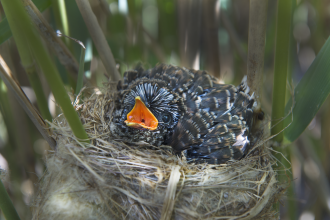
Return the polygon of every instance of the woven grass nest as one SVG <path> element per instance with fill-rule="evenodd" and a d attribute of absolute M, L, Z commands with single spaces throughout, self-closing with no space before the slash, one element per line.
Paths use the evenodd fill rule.
<path fill-rule="evenodd" d="M 46 159 L 47 170 L 41 181 L 38 194 L 33 205 L 34 219 L 181 219 L 275 219 L 279 218 L 272 207 L 284 190 L 277 182 L 276 173 L 272 168 L 274 161 L 267 145 L 260 136 L 254 140 L 253 150 L 241 160 L 218 165 L 198 164 L 187 163 L 185 159 L 172 154 L 170 146 L 153 147 L 145 143 L 126 143 L 111 137 L 109 117 L 112 113 L 114 99 L 116 95 L 109 90 L 102 93 L 94 93 L 80 104 L 75 106 L 89 136 L 92 140 L 91 144 L 81 144 L 76 140 L 63 116 L 58 117 L 50 124 L 54 130 L 57 146 L 56 150 L 49 153 Z"/>

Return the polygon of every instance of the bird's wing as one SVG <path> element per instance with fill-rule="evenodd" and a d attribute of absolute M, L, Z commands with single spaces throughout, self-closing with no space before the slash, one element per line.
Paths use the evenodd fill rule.
<path fill-rule="evenodd" d="M 253 114 L 252 107 L 254 100 L 247 94 L 248 90 L 244 82 L 237 88 L 231 85 L 217 84 L 209 75 L 205 74 L 201 71 L 196 71 L 194 81 L 191 87 L 182 93 L 187 112 L 179 122 L 172 136 L 171 145 L 174 151 L 178 153 L 185 150 L 187 159 L 198 162 L 219 163 L 223 163 L 231 159 L 240 159 L 243 155 L 249 143 L 248 136 L 252 121 Z"/>

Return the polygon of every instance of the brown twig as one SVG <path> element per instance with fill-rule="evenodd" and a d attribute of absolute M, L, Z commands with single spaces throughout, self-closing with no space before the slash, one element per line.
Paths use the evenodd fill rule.
<path fill-rule="evenodd" d="M 112 80 L 117 81 L 121 79 L 121 76 L 116 67 L 116 63 L 114 59 L 113 55 L 104 35 L 95 15 L 92 10 L 88 0 L 76 0 L 76 2 L 84 20 L 96 48 L 99 54 L 105 68 L 108 74 L 111 78 Z"/>
<path fill-rule="evenodd" d="M 220 63 L 219 40 L 218 35 L 219 23 L 217 17 L 216 8 L 217 0 L 209 0 L 207 1 L 203 1 L 202 4 L 203 12 L 202 17 L 203 23 L 201 36 L 202 40 L 204 58 L 203 58 L 205 65 L 205 69 L 212 75 L 219 78 L 220 76 Z"/>
<path fill-rule="evenodd" d="M 268 0 L 250 0 L 250 8 L 249 25 L 248 48 L 247 71 L 247 82 L 251 93 L 254 92 L 259 108 L 260 106 L 261 86 L 263 70 L 264 58 L 264 52 L 266 31 L 267 17 L 267 12 Z"/>
<path fill-rule="evenodd" d="M 200 32 L 201 32 L 202 0 L 191 1 L 193 0 L 181 0 L 177 2 L 177 12 L 179 39 L 180 51 L 181 65 L 192 69 L 195 59 L 196 61 L 196 56 L 199 52 L 200 48 L 200 41 L 201 37 Z"/>

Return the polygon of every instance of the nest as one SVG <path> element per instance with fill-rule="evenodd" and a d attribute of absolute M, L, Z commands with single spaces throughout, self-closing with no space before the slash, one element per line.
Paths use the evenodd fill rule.
<path fill-rule="evenodd" d="M 127 143 L 111 137 L 110 126 L 110 121 L 115 95 L 108 90 L 102 94 L 93 94 L 81 104 L 75 106 L 89 136 L 92 140 L 92 144 L 84 144 L 77 141 L 64 118 L 60 115 L 51 125 L 56 135 L 57 146 L 56 150 L 48 154 L 46 160 L 47 170 L 40 183 L 39 191 L 33 205 L 34 219 L 181 219 L 274 219 L 278 218 L 272 207 L 284 189 L 278 185 L 275 172 L 272 168 L 273 161 L 271 153 L 265 144 L 261 144 L 262 138 L 256 138 L 253 150 L 241 160 L 217 165 L 187 163 L 184 156 L 179 157 L 171 152 L 171 147 L 167 146 L 154 147 L 144 143 Z"/>

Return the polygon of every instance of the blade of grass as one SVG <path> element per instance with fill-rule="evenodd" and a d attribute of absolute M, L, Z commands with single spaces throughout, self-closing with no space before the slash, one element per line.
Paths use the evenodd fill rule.
<path fill-rule="evenodd" d="M 116 67 L 116 63 L 114 59 L 113 55 L 104 35 L 98 22 L 97 19 L 92 10 L 90 4 L 87 0 L 76 0 L 76 2 L 84 20 L 92 39 L 97 50 L 99 54 L 103 64 L 108 74 L 111 78 L 112 80 L 117 81 L 121 79 L 121 76 Z"/>
<path fill-rule="evenodd" d="M 52 0 L 52 7 L 55 20 L 57 32 L 58 30 L 62 33 L 67 36 L 70 36 L 68 19 L 66 5 L 64 0 Z M 67 78 L 69 83 L 73 90 L 77 89 L 76 88 L 76 76 L 73 77 L 72 74 L 71 75 L 67 75 Z M 70 40 L 67 38 L 64 39 L 65 44 L 69 50 L 72 54 L 74 53 L 74 49 L 72 44 Z M 59 53 L 56 54 L 60 57 L 62 55 Z"/>
<path fill-rule="evenodd" d="M 78 95 L 83 86 L 84 67 L 85 57 L 85 50 L 86 50 L 84 45 L 81 42 L 81 49 L 79 68 L 78 78 L 76 87 L 76 91 L 75 94 Z"/>
<path fill-rule="evenodd" d="M 81 50 L 79 64 L 79 68 L 78 77 L 76 85 L 76 89 L 75 92 L 76 96 L 78 95 L 83 86 L 84 70 L 85 57 L 85 53 L 86 49 L 84 44 L 80 41 L 76 39 L 70 37 L 62 34 L 63 33 L 58 33 L 59 36 L 64 36 L 66 39 L 75 41 L 77 43 L 81 46 Z"/>
<path fill-rule="evenodd" d="M 64 0 L 52 0 L 52 6 L 54 14 L 56 24 L 57 28 L 67 36 L 70 36 L 69 28 L 69 24 L 68 20 L 66 7 L 65 2 Z M 67 38 L 64 39 L 65 43 L 70 50 L 72 53 L 73 51 L 73 49 L 71 41 Z"/>
<path fill-rule="evenodd" d="M 9 100 L 9 96 L 7 88 L 4 82 L 0 78 L 0 108 L 3 119 L 5 123 L 8 135 L 8 140 L 6 144 L 2 148 L 0 152 L 6 159 L 8 163 L 10 171 L 10 180 L 13 181 L 22 182 L 21 167 L 17 162 L 18 158 L 18 154 L 17 149 L 20 149 L 19 143 L 19 134 L 18 130 L 15 125 L 14 120 L 13 112 L 14 112 Z M 13 190 L 13 192 L 15 199 L 23 201 L 22 195 L 20 190 Z"/>
<path fill-rule="evenodd" d="M 13 31 L 18 31 L 17 33 L 13 32 L 14 39 L 21 37 L 26 38 L 26 44 L 28 44 L 32 53 L 40 66 L 51 89 L 57 102 L 61 108 L 74 134 L 77 138 L 86 142 L 88 141 L 88 137 L 84 129 L 77 113 L 73 107 L 70 99 L 64 87 L 63 83 L 60 78 L 59 74 L 49 55 L 43 45 L 35 29 L 20 0 L 1 0 L 3 7 L 10 25 L 18 25 L 19 27 L 12 30 Z"/>
<path fill-rule="evenodd" d="M 287 76 L 289 64 L 290 44 L 292 16 L 292 0 L 278 0 L 277 21 L 276 44 L 275 52 L 274 77 L 273 93 L 272 108 L 272 124 L 271 135 L 278 134 L 272 139 L 278 142 L 282 142 L 284 135 L 282 131 L 284 127 L 283 119 L 285 115 L 285 100 L 287 80 Z"/>
<path fill-rule="evenodd" d="M 4 215 L 7 220 L 18 220 L 20 219 L 15 208 L 14 207 L 12 202 L 9 197 L 5 188 L 0 178 L 0 208 L 2 211 Z"/>
<path fill-rule="evenodd" d="M 12 148 L 14 149 L 18 147 L 17 141 L 17 137 L 20 136 L 17 134 L 17 130 L 15 126 L 13 113 L 12 108 L 10 104 L 8 91 L 8 87 L 7 87 L 2 79 L 0 79 L 0 108 L 3 118 L 4 122 L 5 122 L 8 134 L 8 141 L 12 144 Z M 1 74 L 2 70 L 0 73 Z"/>
<path fill-rule="evenodd" d="M 15 44 L 16 43 L 21 60 L 22 65 L 24 68 L 27 74 L 30 83 L 36 95 L 37 101 L 38 106 L 40 111 L 43 118 L 49 121 L 52 121 L 52 117 L 48 108 L 48 102 L 43 90 L 41 82 L 37 73 L 35 63 L 31 55 L 28 44 L 26 44 L 25 38 L 16 38 Z M 10 28 L 14 29 L 18 27 L 17 25 L 14 25 Z"/>
<path fill-rule="evenodd" d="M 0 44 L 4 43 L 4 42 L 12 36 L 12 34 L 10 30 L 8 22 L 6 18 L 4 18 L 0 23 Z"/>
<path fill-rule="evenodd" d="M 42 84 L 34 66 L 33 65 L 33 69 L 26 69 L 29 81 L 36 95 L 37 103 L 38 106 L 42 117 L 50 122 L 52 121 L 52 117 L 49 110 L 48 106 L 48 102 L 45 94 L 42 87 Z"/>
<path fill-rule="evenodd" d="M 54 150 L 56 145 L 56 144 L 54 140 L 47 129 L 47 125 L 43 119 L 35 109 L 28 99 L 25 94 L 22 90 L 19 84 L 12 76 L 11 72 L 2 57 L 0 55 L 0 76 L 8 88 L 10 88 L 14 93 L 17 99 L 27 114 L 33 122 L 39 131 L 48 143 Z"/>
<path fill-rule="evenodd" d="M 12 36 L 12 35 L 8 22 L 6 18 L 4 18 L 0 23 L 0 45 L 3 43 Z M 47 9 L 51 4 L 51 0 L 33 0 L 34 5 L 35 4 L 39 11 L 41 11 L 41 12 Z"/>
<path fill-rule="evenodd" d="M 62 65 L 67 69 L 69 73 L 71 73 L 75 80 L 77 77 L 79 67 L 78 63 L 75 58 L 71 53 L 69 50 L 62 41 L 63 40 L 59 39 L 54 31 L 47 22 L 42 15 L 35 5 L 29 0 L 22 0 L 26 10 L 31 18 L 36 27 L 38 28 L 39 32 L 44 39 L 47 43 L 47 44 L 57 56 Z"/>
<path fill-rule="evenodd" d="M 291 125 L 285 130 L 284 134 L 287 139 L 292 142 L 297 139 L 310 123 L 328 96 L 330 92 L 330 64 L 329 60 L 330 54 L 330 38 L 328 38 L 313 62 L 300 81 L 296 87 L 294 91 L 294 106 L 292 111 L 293 119 L 291 123 L 291 115 L 286 118 L 284 122 L 285 125 Z M 292 103 L 292 99 L 290 99 L 285 108 L 285 112 L 289 113 L 291 109 Z"/>

